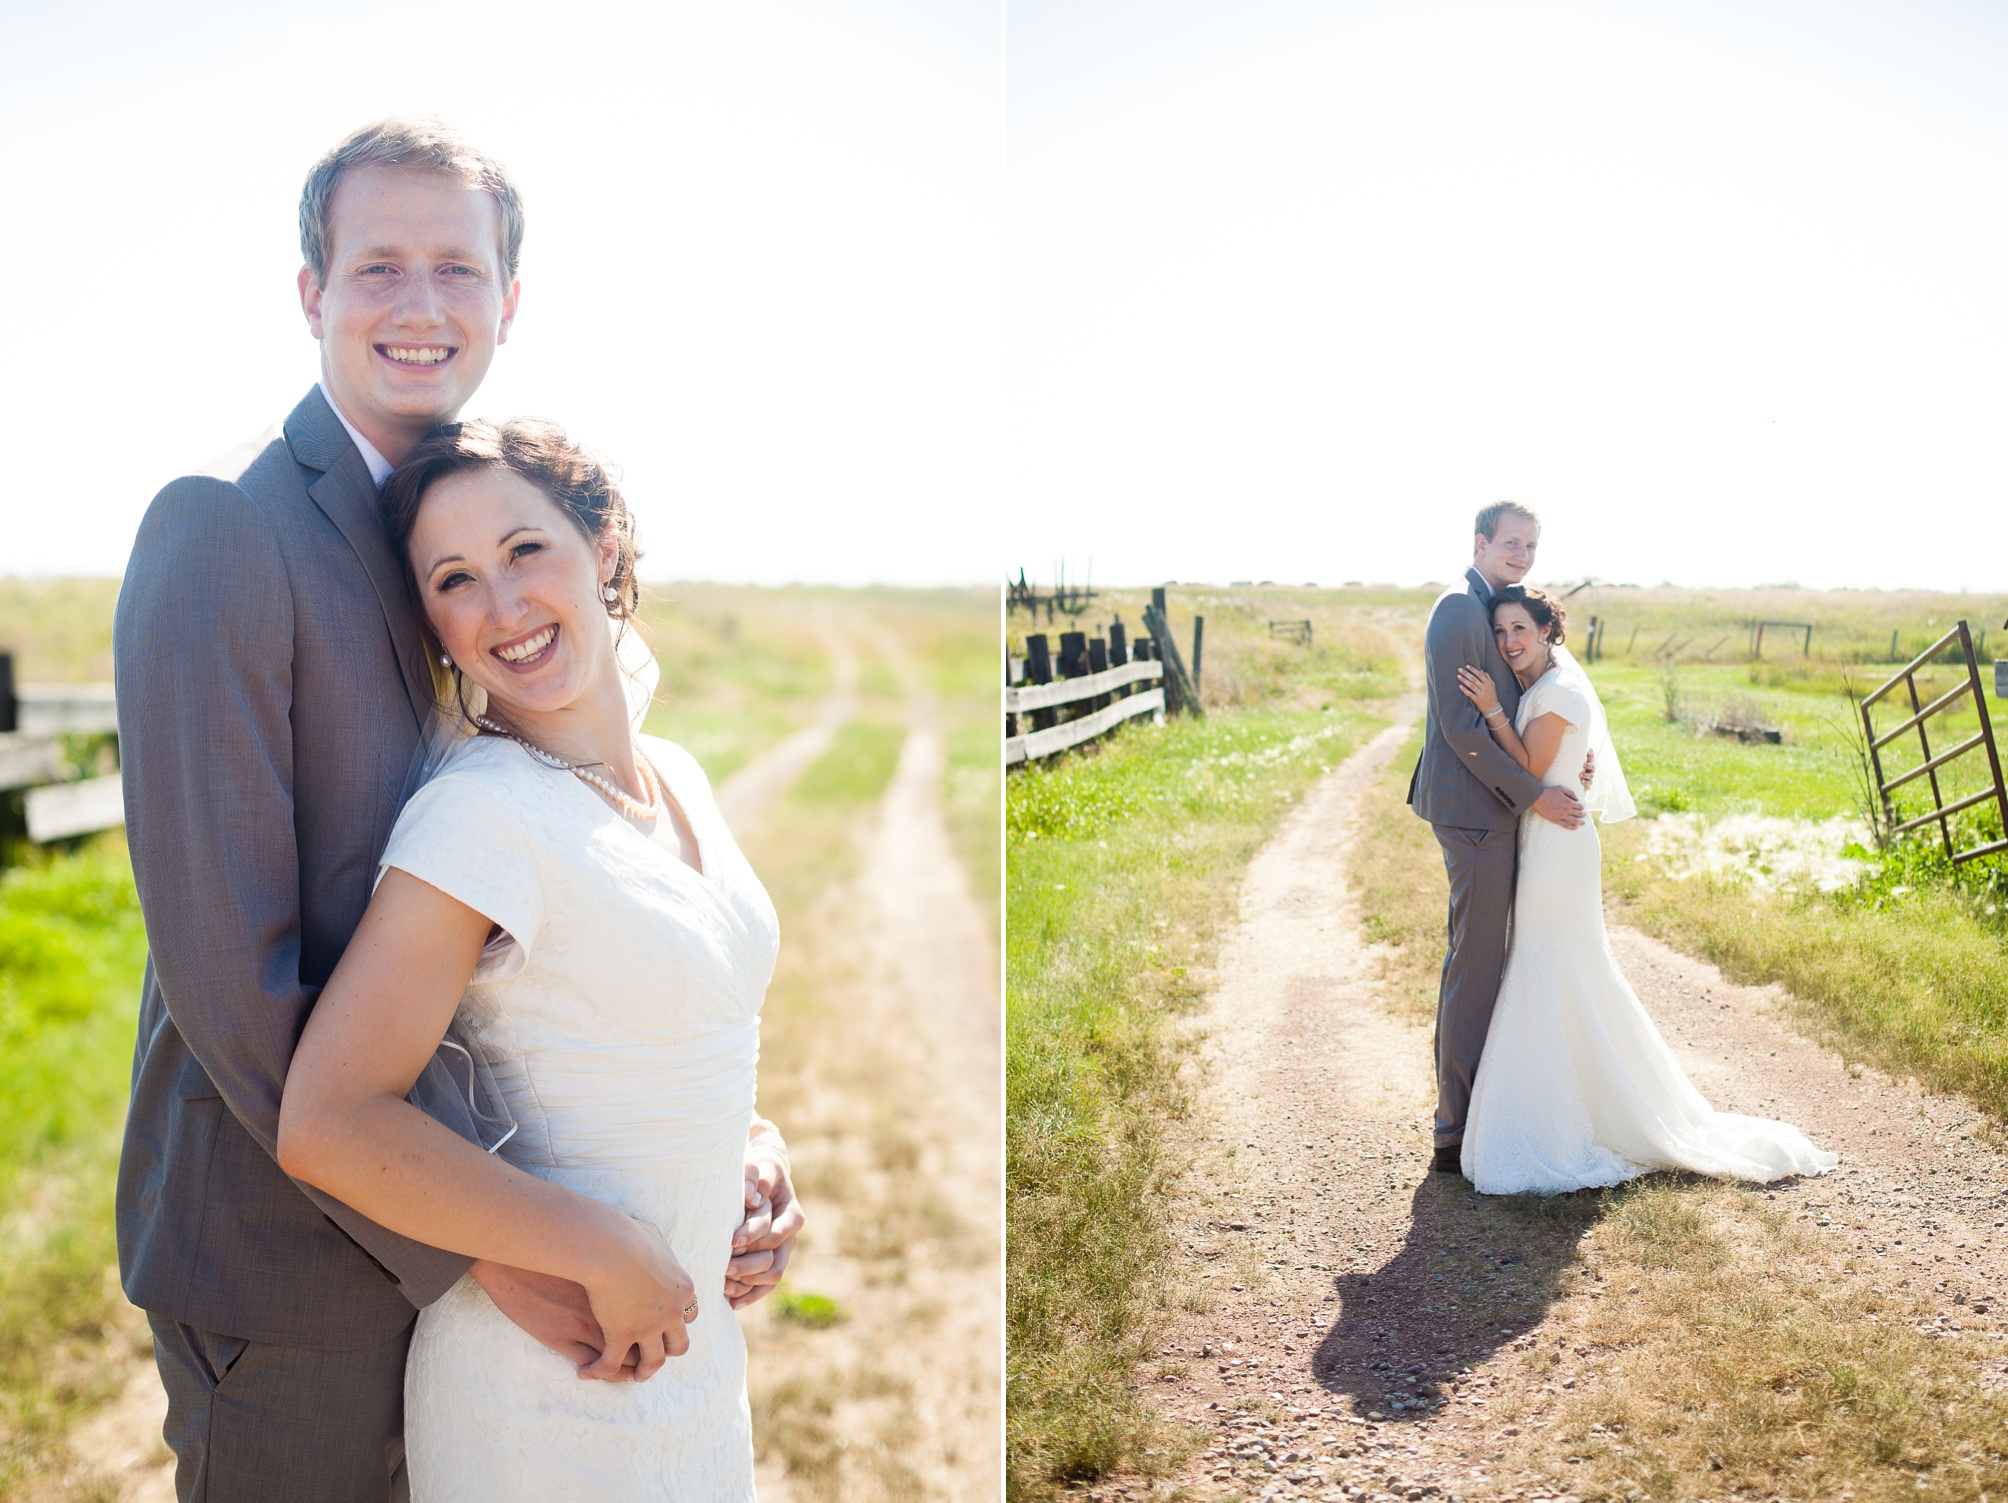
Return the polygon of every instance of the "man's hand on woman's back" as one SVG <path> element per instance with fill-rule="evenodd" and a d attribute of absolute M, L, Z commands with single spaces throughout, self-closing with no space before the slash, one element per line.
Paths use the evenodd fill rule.
<path fill-rule="evenodd" d="M 1533 806 L 1534 813 L 1565 829 L 1576 829 L 1584 823 L 1585 815 L 1582 803 L 1575 793 L 1560 785 L 1552 785 L 1544 789 Z"/>

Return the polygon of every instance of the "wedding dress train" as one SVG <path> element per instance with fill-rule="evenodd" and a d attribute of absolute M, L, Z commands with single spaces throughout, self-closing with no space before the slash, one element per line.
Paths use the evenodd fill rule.
<path fill-rule="evenodd" d="M 1516 895 L 1508 957 L 1469 1105 L 1461 1168 L 1478 1191 L 1492 1194 L 1549 1193 L 1618 1183 L 1661 1168 L 1760 1182 L 1828 1171 L 1838 1161 L 1786 1123 L 1713 1110 L 1687 1078 L 1624 977 L 1609 946 L 1602 913 L 1601 846 L 1592 821 L 1569 831 L 1531 813 L 1520 820 Z M 1569 654 L 1557 648 L 1555 663 L 1521 700 L 1516 723 L 1521 732 L 1543 713 L 1560 713 L 1570 724 L 1544 782 L 1571 786 L 1590 746 L 1598 746 L 1597 778 L 1622 785 L 1594 689 Z"/>

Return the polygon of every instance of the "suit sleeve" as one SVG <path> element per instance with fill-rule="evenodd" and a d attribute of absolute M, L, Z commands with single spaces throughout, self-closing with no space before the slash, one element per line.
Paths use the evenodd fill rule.
<path fill-rule="evenodd" d="M 1544 785 L 1519 766 L 1493 739 L 1475 705 L 1461 693 L 1456 675 L 1463 666 L 1484 666 L 1492 672 L 1493 643 L 1484 608 L 1476 599 L 1450 598 L 1431 614 L 1426 633 L 1427 682 L 1436 720 L 1446 742 L 1456 751 L 1460 763 L 1509 809 L 1523 813 L 1538 799 Z"/>
<path fill-rule="evenodd" d="M 300 981 L 301 922 L 293 789 L 292 678 L 293 600 L 282 557 L 260 514 L 240 489 L 223 480 L 188 477 L 159 494 L 142 524 L 116 609 L 114 657 L 128 840 L 153 963 L 172 1022 L 234 1116 L 274 1160 L 280 1099 L 293 1052 L 319 991 Z M 457 1280 L 470 1260 L 396 1235 L 304 1184 L 301 1190 L 395 1278 L 414 1305 L 429 1303 Z"/>

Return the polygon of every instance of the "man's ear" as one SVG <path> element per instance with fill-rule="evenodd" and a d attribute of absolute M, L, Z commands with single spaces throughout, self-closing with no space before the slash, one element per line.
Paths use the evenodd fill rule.
<path fill-rule="evenodd" d="M 297 282 L 302 307 L 312 335 L 317 341 L 325 338 L 321 310 L 323 292 L 319 282 L 309 266 L 303 265 L 298 273 Z"/>
<path fill-rule="evenodd" d="M 520 296 L 520 280 L 512 280 L 503 301 L 501 317 L 497 329 L 496 342 L 498 346 L 506 342 L 519 306 Z"/>

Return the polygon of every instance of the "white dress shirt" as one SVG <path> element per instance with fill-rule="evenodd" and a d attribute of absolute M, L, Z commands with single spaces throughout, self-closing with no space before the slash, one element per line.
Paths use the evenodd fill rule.
<path fill-rule="evenodd" d="M 316 382 L 322 394 L 365 460 L 374 485 L 380 489 L 394 467 L 350 421 L 323 382 Z"/>

